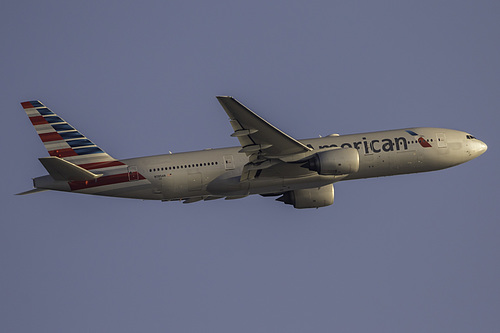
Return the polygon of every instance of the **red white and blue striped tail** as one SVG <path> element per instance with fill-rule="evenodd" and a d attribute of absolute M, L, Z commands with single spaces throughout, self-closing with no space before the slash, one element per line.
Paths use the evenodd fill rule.
<path fill-rule="evenodd" d="M 82 166 L 87 169 L 92 165 L 96 166 L 111 163 L 116 160 L 106 153 L 99 147 L 39 101 L 27 101 L 21 103 L 36 131 L 48 152 L 50 156 L 58 157 L 68 161 L 74 164 Z"/>

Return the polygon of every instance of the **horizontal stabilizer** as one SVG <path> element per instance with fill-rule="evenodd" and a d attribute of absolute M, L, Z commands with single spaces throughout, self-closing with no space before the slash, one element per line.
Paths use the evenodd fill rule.
<path fill-rule="evenodd" d="M 81 181 L 94 180 L 102 176 L 102 174 L 95 174 L 79 166 L 68 161 L 55 156 L 48 157 L 38 158 L 42 164 L 48 172 L 55 180 L 74 181 Z"/>
<path fill-rule="evenodd" d="M 23 192 L 15 194 L 18 195 L 24 195 L 36 193 L 46 191 L 49 189 L 40 189 L 36 188 L 34 189 Z"/>

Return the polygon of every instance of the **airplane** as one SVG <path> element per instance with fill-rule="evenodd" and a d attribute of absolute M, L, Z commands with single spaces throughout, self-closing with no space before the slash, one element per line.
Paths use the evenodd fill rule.
<path fill-rule="evenodd" d="M 433 171 L 452 167 L 474 159 L 487 151 L 487 145 L 468 133 L 451 129 L 420 127 L 346 135 L 331 134 L 325 137 L 301 140 L 294 139 L 271 124 L 229 95 L 216 97 L 227 114 L 233 130 L 232 136 L 239 140 L 240 146 L 116 160 L 39 101 L 28 101 L 21 104 L 50 156 L 39 158 L 49 175 L 33 178 L 34 189 L 19 194 L 26 194 L 49 190 L 146 200 L 179 201 L 189 203 L 219 199 L 237 199 L 256 194 L 266 197 L 279 197 L 275 199 L 299 209 L 324 207 L 334 204 L 334 183 L 341 181 Z"/>

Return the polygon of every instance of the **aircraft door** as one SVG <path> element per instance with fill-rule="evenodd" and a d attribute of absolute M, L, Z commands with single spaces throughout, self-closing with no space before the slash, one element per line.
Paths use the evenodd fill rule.
<path fill-rule="evenodd" d="M 234 164 L 233 155 L 226 155 L 222 157 L 224 161 L 225 170 L 233 170 L 235 168 Z"/>
<path fill-rule="evenodd" d="M 436 137 L 438 146 L 438 148 L 443 148 L 447 147 L 447 144 L 446 137 L 445 133 L 436 133 Z"/>
<path fill-rule="evenodd" d="M 129 166 L 128 169 L 129 181 L 138 180 L 139 178 L 138 171 L 136 166 Z"/>

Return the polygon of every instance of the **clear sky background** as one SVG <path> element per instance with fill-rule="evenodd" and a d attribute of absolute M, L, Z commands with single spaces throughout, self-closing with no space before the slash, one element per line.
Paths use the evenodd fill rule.
<path fill-rule="evenodd" d="M 1 74 L 0 105 L 3 118 L 1 140 L 3 185 L 0 190 L 0 332 L 496 332 L 500 326 L 499 124 L 500 116 L 500 1 L 484 1 L 28 1 L 3 1 L 0 6 Z M 489 144 L 486 154 L 461 166 L 438 172 L 337 183 L 335 205 L 323 209 L 298 210 L 268 198 L 254 196 L 234 201 L 213 201 L 187 205 L 49 192 L 20 197 L 12 195 L 31 188 L 31 178 L 46 174 L 37 158 L 48 156 L 19 103 L 37 98 L 116 158 L 123 158 L 237 145 L 226 115 L 214 95 L 232 95 L 282 130 L 298 139 L 333 133 L 343 134 L 418 126 L 443 127 L 467 131 Z"/>

